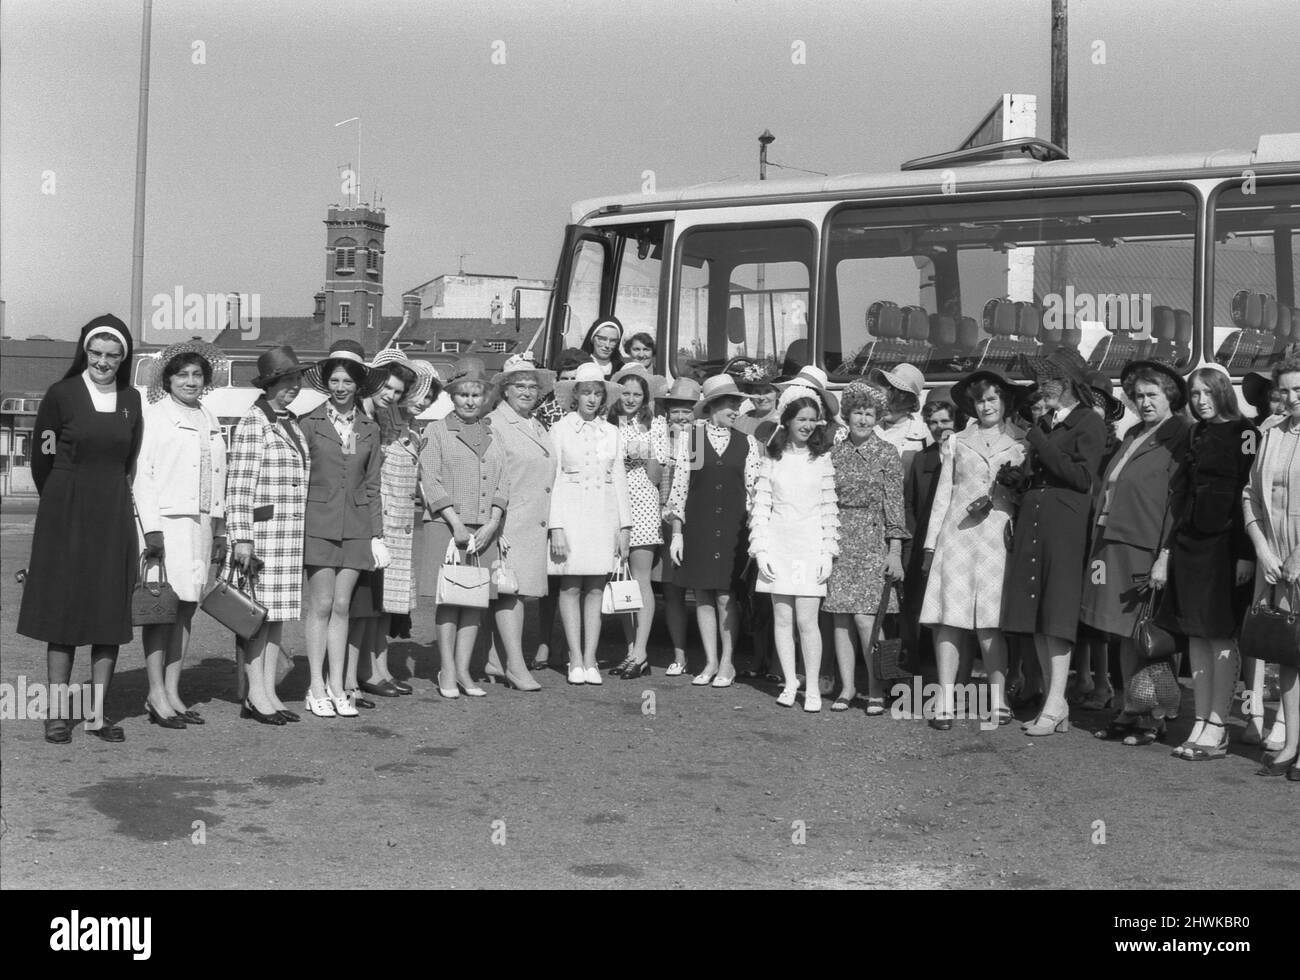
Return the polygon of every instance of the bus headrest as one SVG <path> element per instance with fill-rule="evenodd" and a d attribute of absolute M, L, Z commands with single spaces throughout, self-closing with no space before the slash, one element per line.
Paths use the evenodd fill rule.
<path fill-rule="evenodd" d="M 1276 314 L 1276 323 L 1273 329 L 1274 335 L 1277 340 L 1285 342 L 1289 341 L 1292 333 L 1294 312 L 1287 306 L 1278 303 Z"/>
<path fill-rule="evenodd" d="M 1007 300 L 997 299 L 990 299 L 984 306 L 982 316 L 982 325 L 985 333 L 990 336 L 1009 337 L 1016 332 L 1016 312 L 1014 304 Z"/>
<path fill-rule="evenodd" d="M 1242 289 L 1233 294 L 1231 301 L 1231 322 L 1240 329 L 1258 329 L 1261 321 L 1261 295 L 1248 290 Z"/>
<path fill-rule="evenodd" d="M 1269 332 L 1273 330 L 1277 322 L 1278 316 L 1278 303 L 1273 295 L 1260 294 L 1260 319 L 1258 328 L 1262 331 Z"/>
<path fill-rule="evenodd" d="M 937 346 L 951 346 L 955 344 L 957 339 L 957 331 L 956 320 L 952 317 L 933 313 L 930 317 L 929 332 L 930 342 Z"/>
<path fill-rule="evenodd" d="M 1193 330 L 1192 317 L 1190 312 L 1184 309 L 1175 309 L 1174 313 L 1175 323 L 1175 342 L 1181 346 L 1187 346 L 1191 344 Z"/>
<path fill-rule="evenodd" d="M 974 351 L 980 339 L 980 327 L 973 317 L 963 316 L 956 323 L 956 339 L 958 346 L 967 351 Z"/>
<path fill-rule="evenodd" d="M 900 311 L 902 330 L 902 336 L 909 341 L 928 341 L 930 332 L 928 314 L 922 306 L 905 306 Z"/>
<path fill-rule="evenodd" d="M 1022 301 L 1014 304 L 1016 313 L 1016 334 L 1022 338 L 1032 340 L 1039 337 L 1042 320 L 1042 310 L 1033 303 Z"/>
<path fill-rule="evenodd" d="M 873 336 L 879 339 L 894 339 L 902 336 L 902 315 L 897 305 L 890 301 L 877 301 L 869 307 L 866 315 L 868 332 Z"/>
<path fill-rule="evenodd" d="M 1082 328 L 1076 326 L 1062 329 L 1061 346 L 1064 347 L 1077 349 L 1082 340 Z"/>
<path fill-rule="evenodd" d="M 1154 340 L 1171 341 L 1175 338 L 1175 321 L 1173 308 L 1157 305 L 1152 308 L 1152 324 L 1151 335 Z"/>

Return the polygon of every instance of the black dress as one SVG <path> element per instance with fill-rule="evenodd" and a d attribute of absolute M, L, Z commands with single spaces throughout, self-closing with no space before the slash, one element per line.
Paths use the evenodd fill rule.
<path fill-rule="evenodd" d="M 56 382 L 45 395 L 35 422 L 32 473 L 40 496 L 31 555 L 16 631 L 31 638 L 61 645 L 121 645 L 132 640 L 131 595 L 136 580 L 139 551 L 135 532 L 129 477 L 144 434 L 140 395 L 133 387 L 117 390 L 117 407 L 112 413 L 96 411 L 82 375 Z"/>
<path fill-rule="evenodd" d="M 1242 419 L 1214 423 L 1198 422 L 1193 430 L 1190 450 L 1171 487 L 1170 519 L 1176 522 L 1170 552 L 1168 585 L 1163 592 L 1157 622 L 1172 632 L 1197 637 L 1229 638 L 1236 635 L 1252 594 L 1253 580 L 1242 587 L 1234 583 L 1236 561 L 1254 561 L 1255 555 L 1244 525 L 1242 491 L 1248 479 L 1260 436 L 1252 422 Z"/>
<path fill-rule="evenodd" d="M 1008 559 L 1002 626 L 1003 632 L 1041 634 L 1074 642 L 1078 628 L 1091 515 L 1090 494 L 1106 440 L 1105 422 L 1090 408 L 1078 406 L 1059 424 L 1046 433 L 1040 425 L 1033 425 L 1026 436 L 1032 450 L 1029 464 L 1030 488 L 1024 493 L 1014 530 L 1012 551 Z"/>
<path fill-rule="evenodd" d="M 674 583 L 681 588 L 731 592 L 741 576 L 747 556 L 745 465 L 749 449 L 749 437 L 734 430 L 727 446 L 720 455 L 715 450 L 701 426 L 696 434 L 702 465 L 691 473 L 683 526 L 683 560 L 674 574 Z"/>

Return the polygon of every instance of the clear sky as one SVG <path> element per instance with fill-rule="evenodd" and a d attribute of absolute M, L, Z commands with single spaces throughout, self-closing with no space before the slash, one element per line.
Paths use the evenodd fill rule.
<path fill-rule="evenodd" d="M 954 147 L 1004 91 L 1039 96 L 1039 136 L 1048 136 L 1050 0 L 448 0 L 154 0 L 144 296 L 184 291 L 260 293 L 263 315 L 308 315 L 324 277 L 323 220 L 328 205 L 343 202 L 339 171 L 356 157 L 356 127 L 335 122 L 363 117 L 362 192 L 378 186 L 388 219 L 384 314 L 400 314 L 400 291 L 456 269 L 462 252 L 467 271 L 550 278 L 571 203 L 591 196 L 637 191 L 651 169 L 659 189 L 757 173 L 757 134 L 771 128 L 773 161 L 833 173 L 894 169 L 904 159 Z M 129 312 L 141 4 L 138 0 L 0 0 L 0 298 L 6 302 L 6 333 L 68 336 L 100 311 Z M 1294 0 L 1070 0 L 1070 153 L 1077 158 L 1254 147 L 1260 133 L 1300 131 L 1299 4 Z M 792 45 L 802 41 L 806 63 L 795 64 Z"/>

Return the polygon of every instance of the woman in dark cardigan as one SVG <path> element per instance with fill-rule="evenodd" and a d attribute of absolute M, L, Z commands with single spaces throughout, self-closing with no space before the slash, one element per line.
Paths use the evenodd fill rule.
<path fill-rule="evenodd" d="M 1004 632 L 1032 634 L 1045 685 L 1045 697 L 1040 716 L 1023 727 L 1027 735 L 1045 735 L 1069 730 L 1068 707 L 1065 696 L 1072 647 L 1076 637 L 1083 584 L 1090 509 L 1089 495 L 1105 441 L 1105 422 L 1091 409 L 1093 397 L 1085 379 L 1086 366 L 1076 352 L 1060 349 L 1044 358 L 1026 358 L 1026 371 L 1038 381 L 1047 411 L 1027 432 L 1031 458 L 1021 470 L 1000 473 L 998 479 L 1024 489 L 1008 561 L 1002 627 Z"/>
<path fill-rule="evenodd" d="M 1160 626 L 1188 637 L 1197 721 L 1186 742 L 1173 754 L 1193 762 L 1226 756 L 1228 711 L 1238 673 L 1238 653 L 1235 637 L 1250 600 L 1255 557 L 1239 502 L 1255 458 L 1259 430 L 1239 414 L 1230 376 L 1217 366 L 1194 371 L 1189 381 L 1190 403 L 1196 421 L 1186 459 L 1175 475 L 1171 491 L 1169 520 L 1173 528 L 1167 585 L 1157 619 Z"/>
<path fill-rule="evenodd" d="M 48 643 L 47 666 L 52 695 L 45 739 L 56 744 L 71 741 L 71 724 L 66 705 L 54 701 L 53 692 L 68 690 L 76 646 L 91 645 L 92 695 L 81 704 L 87 731 L 108 742 L 124 741 L 122 728 L 107 723 L 102 708 L 114 671 L 119 646 L 133 639 L 131 599 L 137 576 L 138 544 L 134 529 L 130 480 L 144 432 L 140 394 L 131 386 L 133 340 L 121 319 L 105 314 L 83 326 L 73 364 L 65 376 L 45 393 L 35 422 L 32 473 L 40 496 L 29 566 L 17 626 L 18 633 Z"/>

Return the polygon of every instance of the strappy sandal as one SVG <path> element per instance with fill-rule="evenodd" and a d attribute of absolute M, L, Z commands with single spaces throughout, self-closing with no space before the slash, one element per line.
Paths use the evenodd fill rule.
<path fill-rule="evenodd" d="M 1171 751 L 1171 756 L 1179 758 L 1187 758 L 1193 749 L 1197 748 L 1198 743 L 1189 737 L 1189 738 Z M 1196 717 L 1194 727 L 1198 724 L 1203 726 L 1208 724 L 1208 719 Z"/>
<path fill-rule="evenodd" d="M 834 699 L 830 707 L 830 712 L 840 712 L 847 711 L 850 706 L 850 700 L 842 697 Z"/>
<path fill-rule="evenodd" d="M 885 699 L 882 697 L 868 697 L 865 699 L 867 706 L 865 712 L 868 717 L 877 717 L 885 714 Z"/>
<path fill-rule="evenodd" d="M 1216 727 L 1224 730 L 1218 745 L 1209 748 L 1195 743 L 1182 757 L 1188 761 L 1198 762 L 1227 757 L 1228 735 L 1225 724 L 1219 723 L 1213 723 L 1206 721 L 1205 726 L 1210 727 Z"/>

